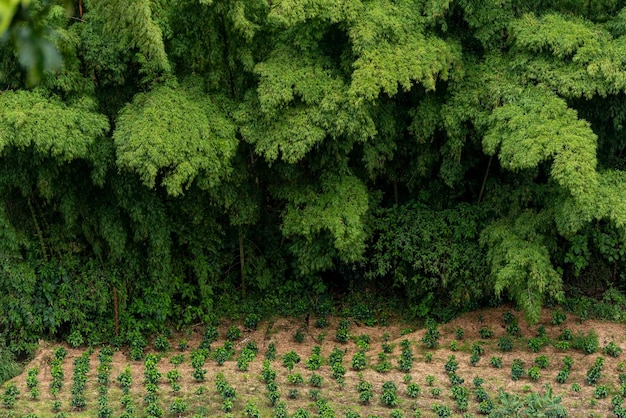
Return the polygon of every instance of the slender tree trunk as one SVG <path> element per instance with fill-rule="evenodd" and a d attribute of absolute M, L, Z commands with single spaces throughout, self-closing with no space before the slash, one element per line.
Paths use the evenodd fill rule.
<path fill-rule="evenodd" d="M 119 309 L 117 291 L 116 287 L 114 287 L 113 290 L 114 315 L 115 337 L 119 336 Z"/>
<path fill-rule="evenodd" d="M 483 196 L 486 183 L 490 169 L 492 162 L 493 158 L 493 154 L 489 159 L 487 168 L 484 176 L 479 195 L 478 202 L 479 204 L 481 201 Z"/>
<path fill-rule="evenodd" d="M 42 231 L 38 222 L 36 214 L 30 198 L 30 196 L 27 200 L 29 208 L 37 234 L 39 239 L 43 257 L 45 261 L 48 261 L 48 257 Z"/>
<path fill-rule="evenodd" d="M 244 239 L 243 232 L 240 226 L 239 233 L 239 244 L 240 262 L 241 276 L 241 280 L 242 296 L 245 297 L 246 295 L 246 289 L 245 266 L 245 258 L 244 243 Z"/>

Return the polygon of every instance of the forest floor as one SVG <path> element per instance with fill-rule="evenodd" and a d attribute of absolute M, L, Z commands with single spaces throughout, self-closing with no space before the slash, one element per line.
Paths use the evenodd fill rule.
<path fill-rule="evenodd" d="M 145 351 L 159 354 L 158 370 L 162 373 L 157 389 L 158 402 L 165 416 L 224 416 L 222 397 L 216 390 L 215 379 L 220 371 L 237 393 L 231 412 L 234 417 L 251 416 L 252 410 L 245 411 L 248 401 L 255 403 L 261 417 L 276 416 L 267 396 L 268 390 L 261 376 L 264 353 L 273 342 L 278 356 L 270 364 L 276 372 L 277 390 L 291 417 L 301 408 L 312 416 L 320 415 L 315 398 L 324 399 L 337 417 L 344 417 L 347 411 L 357 412 L 361 417 L 414 417 L 419 410 L 422 417 L 440 416 L 433 411 L 433 405 L 447 405 L 454 416 L 480 416 L 480 403 L 475 398 L 474 378 L 482 378 L 485 391 L 497 407 L 500 389 L 524 398 L 531 393 L 544 393 L 546 384 L 550 385 L 571 417 L 612 416 L 611 398 L 622 393 L 619 375 L 626 372 L 626 353 L 614 358 L 604 353 L 603 348 L 612 341 L 622 349 L 626 349 L 625 325 L 602 321 L 582 320 L 571 313 L 560 325 L 553 325 L 553 312 L 545 308 L 538 324 L 529 326 L 521 313 L 504 306 L 468 313 L 448 323 L 439 325 L 439 348 L 430 349 L 422 342 L 425 329 L 414 330 L 406 323 L 370 327 L 352 320 L 349 330 L 351 338 L 347 343 L 336 342 L 335 336 L 339 318 L 328 319 L 327 328 L 306 327 L 303 319 L 282 318 L 260 323 L 256 331 L 244 331 L 241 339 L 234 342 L 236 354 L 220 367 L 210 356 L 203 367 L 208 371 L 202 383 L 192 378 L 191 353 L 201 343 L 203 330 L 191 330 L 183 334 L 175 334 L 169 340 L 172 350 L 157 353 L 150 344 Z M 25 368 L 23 374 L 11 380 L 20 391 L 12 410 L 0 405 L 0 415 L 54 417 L 53 402 L 58 399 L 57 408 L 68 416 L 98 417 L 99 400 L 97 372 L 99 347 L 90 356 L 90 365 L 85 388 L 86 408 L 82 410 L 72 408 L 74 360 L 87 350 L 56 343 L 42 343 L 35 357 Z M 126 348 L 114 352 L 106 397 L 113 416 L 119 416 L 125 411 L 121 403 L 122 390 L 116 379 L 128 364 L 132 373 L 131 398 L 135 416 L 146 416 L 144 400 L 146 390 L 143 361 L 132 361 Z M 587 335 L 591 330 L 597 334 L 599 346 L 595 353 L 587 355 L 573 348 L 555 347 L 566 328 L 576 335 Z M 460 411 L 453 397 L 450 380 L 445 367 L 451 355 L 458 361 L 457 375 L 464 379 L 463 386 L 469 390 L 467 411 Z M 64 346 L 68 354 L 63 361 L 64 383 L 56 397 L 50 393 L 51 367 L 54 349 Z M 542 354 L 548 358 L 549 366 L 539 370 L 539 378 L 533 382 L 526 373 L 518 380 L 512 380 L 511 367 L 514 359 L 522 359 L 526 372 Z M 502 352 L 498 345 L 499 338 L 508 335 L 503 317 L 510 312 L 517 320 L 522 335 L 514 338 L 512 352 Z M 346 369 L 343 385 L 334 378 L 328 358 L 335 347 L 344 351 L 343 364 Z M 352 370 L 352 359 L 359 349 L 356 342 L 359 336 L 369 336 L 369 348 L 366 352 L 367 366 L 361 371 Z M 258 346 L 258 355 L 244 372 L 238 370 L 237 359 L 242 348 L 252 340 Z M 407 340 L 414 359 L 410 370 L 407 374 L 398 369 L 403 340 Z M 381 400 L 384 382 L 393 382 L 397 388 L 397 403 L 394 407 L 385 406 Z M 27 370 L 39 367 L 38 381 L 39 397 L 31 398 L 27 385 Z M 604 358 L 601 378 L 593 385 L 587 384 L 587 373 L 598 357 Z M 392 369 L 382 373 L 375 370 L 385 341 L 393 349 L 387 356 Z M 310 371 L 306 363 L 315 346 L 320 346 L 324 364 L 318 370 Z M 371 382 L 373 396 L 367 405 L 359 401 L 358 381 Z M 555 380 L 566 356 L 572 357 L 573 365 L 565 383 L 560 384 Z M 283 365 L 282 356 L 293 349 L 302 359 L 291 372 Z M 529 348 L 528 341 L 537 335 L 542 324 L 545 329 L 544 345 L 535 353 Z M 165 374 L 176 367 L 181 375 L 179 391 L 173 392 Z M 235 324 L 225 322 L 219 329 L 219 339 L 211 344 L 213 350 L 224 344 L 227 328 Z M 485 349 L 476 365 L 470 365 L 472 347 L 476 342 Z M 413 399 L 407 393 L 408 381 L 418 384 L 421 393 Z M 308 380 L 313 373 L 323 377 L 322 387 L 313 387 Z M 181 413 L 170 412 L 176 398 L 189 409 Z M 170 361 L 172 356 L 184 355 L 183 363 L 175 367 Z M 299 328 L 305 333 L 303 343 L 295 342 L 294 335 Z M 288 375 L 302 375 L 303 383 L 288 382 Z M 177 345 L 182 338 L 188 342 L 188 348 L 181 352 Z M 492 357 L 501 357 L 502 368 L 492 366 Z M 609 390 L 605 397 L 597 395 L 599 385 Z M 489 338 L 481 338 L 481 329 L 484 337 L 487 329 L 493 333 Z M 463 331 L 462 339 L 458 339 L 458 329 Z M 308 416 L 301 411 L 298 416 Z"/>

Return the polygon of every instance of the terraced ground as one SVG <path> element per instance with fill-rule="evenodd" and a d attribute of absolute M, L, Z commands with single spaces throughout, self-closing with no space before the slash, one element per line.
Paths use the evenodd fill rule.
<path fill-rule="evenodd" d="M 22 374 L 4 385 L 0 416 L 59 417 L 157 416 L 312 417 L 385 417 L 478 416 L 492 412 L 511 416 L 515 408 L 535 417 L 532 403 L 563 408 L 570 417 L 605 416 L 622 416 L 621 403 L 626 392 L 626 361 L 620 351 L 625 348 L 624 324 L 585 320 L 557 311 L 545 311 L 539 324 L 528 326 L 520 313 L 504 307 L 469 313 L 447 324 L 432 325 L 430 329 L 414 330 L 410 324 L 370 326 L 348 318 L 326 318 L 326 327 L 307 326 L 304 320 L 282 318 L 259 324 L 256 330 L 244 330 L 240 323 L 225 323 L 217 329 L 217 340 L 212 329 L 198 329 L 157 339 L 144 348 L 72 348 L 66 344 L 44 343 Z M 505 398 L 502 392 L 517 396 Z"/>

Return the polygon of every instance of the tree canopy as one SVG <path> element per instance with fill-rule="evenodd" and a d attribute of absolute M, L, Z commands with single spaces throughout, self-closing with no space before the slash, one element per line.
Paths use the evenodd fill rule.
<path fill-rule="evenodd" d="M 169 320 L 177 326 L 211 320 L 251 296 L 261 301 L 259 309 L 292 306 L 296 313 L 336 287 L 395 289 L 406 297 L 415 317 L 441 316 L 494 300 L 513 300 L 535 321 L 546 301 L 560 301 L 569 289 L 621 288 L 626 284 L 626 132 L 626 9 L 620 1 L 416 0 L 85 0 L 72 5 L 60 0 L 0 1 L 0 194 L 0 333 L 10 344 L 79 331 L 96 340 L 130 332 L 156 330 Z"/>

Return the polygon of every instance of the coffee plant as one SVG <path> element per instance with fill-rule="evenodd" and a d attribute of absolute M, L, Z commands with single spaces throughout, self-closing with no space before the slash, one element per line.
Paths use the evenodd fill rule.
<path fill-rule="evenodd" d="M 593 365 L 588 369 L 587 374 L 587 384 L 591 385 L 595 385 L 602 376 L 602 371 L 604 364 L 604 358 L 598 357 L 595 361 Z"/>

